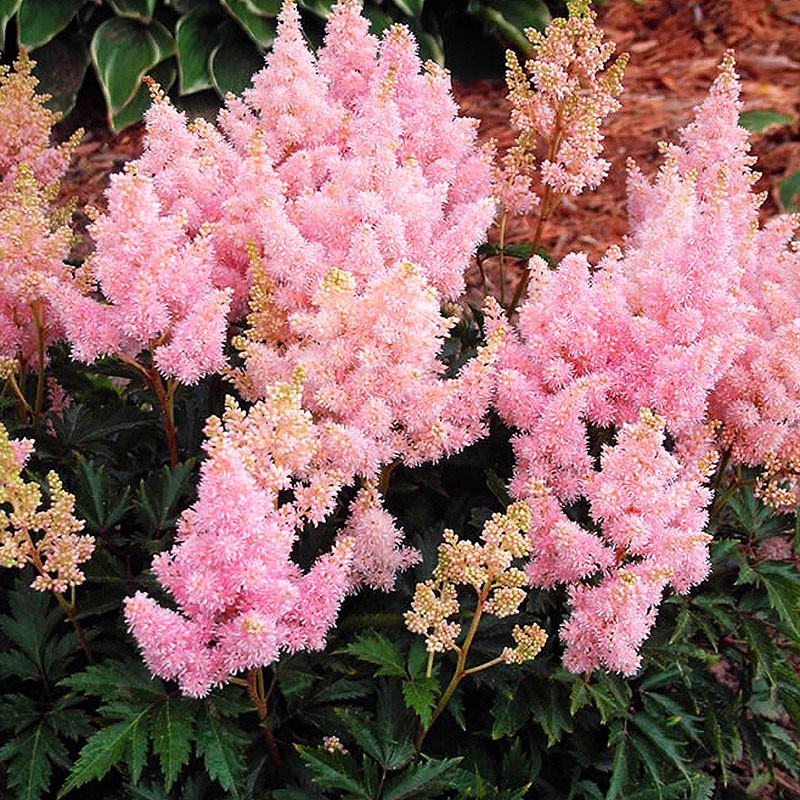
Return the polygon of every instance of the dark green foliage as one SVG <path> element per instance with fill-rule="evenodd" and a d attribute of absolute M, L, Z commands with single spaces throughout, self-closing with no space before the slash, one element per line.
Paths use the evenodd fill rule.
<path fill-rule="evenodd" d="M 251 75 L 260 68 L 276 34 L 276 20 L 281 0 L 0 0 L 0 48 L 7 55 L 24 46 L 37 63 L 36 73 L 44 91 L 52 95 L 51 107 L 66 114 L 72 109 L 88 73 L 93 74 L 103 94 L 109 125 L 116 132 L 138 121 L 149 104 L 149 94 L 141 79 L 149 74 L 192 112 L 209 113 L 228 91 L 239 93 L 249 85 Z M 408 25 L 418 38 L 422 56 L 447 65 L 468 77 L 503 73 L 503 47 L 529 48 L 522 31 L 527 27 L 544 28 L 550 17 L 544 0 L 374 0 L 367 2 L 365 11 L 376 34 L 398 21 Z M 310 37 L 318 43 L 333 0 L 299 0 Z M 474 58 L 477 51 L 487 53 L 483 60 Z"/>

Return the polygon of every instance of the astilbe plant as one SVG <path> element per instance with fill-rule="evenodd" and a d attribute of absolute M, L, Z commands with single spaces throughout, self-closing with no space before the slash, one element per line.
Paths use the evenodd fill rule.
<path fill-rule="evenodd" d="M 69 222 L 73 206 L 55 207 L 54 201 L 74 148 L 83 133 L 79 130 L 64 145 L 52 146 L 50 140 L 51 128 L 58 118 L 43 105 L 49 97 L 35 93 L 38 82 L 32 74 L 34 63 L 23 52 L 12 69 L 0 65 L 0 356 L 3 360 L 3 376 L 15 393 L 22 416 L 38 420 L 43 404 L 47 346 L 64 338 L 72 319 L 72 313 L 94 307 L 84 275 L 65 264 L 74 238 Z M 33 369 L 38 375 L 34 397 L 27 397 L 25 375 Z"/>
<path fill-rule="evenodd" d="M 682 593 L 703 579 L 708 569 L 706 525 L 711 492 L 704 484 L 714 470 L 721 447 L 736 463 L 763 464 L 771 458 L 792 468 L 798 426 L 796 374 L 776 352 L 776 342 L 789 343 L 797 320 L 785 301 L 796 281 L 797 253 L 786 248 L 793 224 L 785 219 L 760 230 L 745 132 L 737 126 L 739 85 L 729 53 L 707 99 L 683 134 L 683 145 L 664 145 L 665 163 L 652 185 L 632 165 L 630 183 L 631 232 L 622 250 L 612 249 L 594 269 L 583 255 L 571 254 L 552 272 L 541 258 L 532 259 L 530 295 L 519 311 L 518 335 L 507 341 L 501 357 L 497 409 L 505 421 L 520 431 L 513 441 L 517 462 L 511 486 L 514 496 L 528 501 L 533 511 L 531 581 L 540 586 L 568 585 L 573 614 L 562 626 L 568 667 L 581 671 L 603 666 L 632 675 L 640 665 L 639 647 L 652 626 L 665 586 Z M 590 531 L 570 519 L 563 509 L 583 497 L 595 525 Z M 604 432 L 615 435 L 598 454 L 589 448 Z M 759 384 L 753 369 L 771 365 Z M 771 438 L 752 436 L 757 429 Z"/>
<path fill-rule="evenodd" d="M 244 364 L 228 374 L 251 407 L 244 409 L 231 400 L 222 420 L 210 420 L 197 504 L 183 515 L 176 547 L 155 560 L 155 574 L 178 603 L 179 611 L 166 610 L 141 593 L 127 602 L 126 617 L 152 670 L 163 677 L 177 678 L 184 692 L 201 695 L 236 672 L 272 663 L 281 651 L 320 648 L 344 595 L 362 585 L 392 589 L 396 572 L 414 562 L 417 553 L 401 544 L 401 534 L 380 500 L 390 470 L 398 461 L 412 466 L 457 451 L 481 436 L 494 381 L 494 356 L 504 332 L 504 325 L 455 378 L 448 379 L 438 355 L 453 320 L 441 316 L 441 302 L 462 292 L 464 268 L 493 218 L 489 151 L 477 147 L 474 121 L 458 117 L 447 74 L 434 65 L 421 65 L 410 34 L 398 25 L 377 42 L 356 3 L 346 0 L 333 9 L 323 47 L 313 56 L 302 38 L 296 6 L 288 2 L 281 13 L 278 37 L 265 67 L 241 99 L 230 97 L 219 122 L 224 136 L 203 123 L 190 125 L 160 96 L 149 114 L 146 151 L 125 180 L 143 183 L 130 200 L 146 195 L 165 220 L 180 219 L 184 237 L 202 237 L 211 255 L 210 282 L 230 280 L 234 313 L 250 308 L 244 332 L 233 339 Z M 361 486 L 333 550 L 303 572 L 290 559 L 303 525 L 324 521 L 334 509 L 343 487 Z"/>

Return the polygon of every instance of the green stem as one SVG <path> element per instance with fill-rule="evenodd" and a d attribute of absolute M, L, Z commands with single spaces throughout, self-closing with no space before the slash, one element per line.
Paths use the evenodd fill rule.
<path fill-rule="evenodd" d="M 421 750 L 422 745 L 427 734 L 446 707 L 455 692 L 458 685 L 463 677 L 470 673 L 465 668 L 467 657 L 479 625 L 485 603 L 491 590 L 491 581 L 487 581 L 479 592 L 478 600 L 473 618 L 462 646 L 457 649 L 458 655 L 457 664 L 451 679 L 432 714 L 431 719 L 427 727 L 420 726 L 417 733 L 416 742 L 417 753 Z"/>

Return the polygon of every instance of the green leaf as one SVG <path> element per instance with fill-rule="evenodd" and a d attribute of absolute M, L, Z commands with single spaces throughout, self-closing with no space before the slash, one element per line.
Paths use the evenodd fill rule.
<path fill-rule="evenodd" d="M 68 762 L 68 755 L 65 747 L 59 740 L 49 723 L 47 716 L 42 716 L 38 723 L 30 727 L 0 748 L 0 760 L 9 760 L 7 786 L 15 793 L 16 800 L 39 800 L 45 792 L 49 790 L 53 763 L 63 766 Z"/>
<path fill-rule="evenodd" d="M 419 19 L 423 10 L 424 0 L 393 0 L 394 4 L 407 16 Z"/>
<path fill-rule="evenodd" d="M 529 709 L 526 703 L 519 701 L 510 690 L 498 694 L 492 707 L 493 725 L 491 733 L 492 739 L 496 740 L 508 736 L 514 736 L 529 720 Z"/>
<path fill-rule="evenodd" d="M 366 754 L 383 766 L 385 761 L 385 732 L 363 711 L 353 708 L 337 709 L 337 715 L 344 724 L 349 734 Z"/>
<path fill-rule="evenodd" d="M 742 630 L 752 655 L 756 662 L 755 666 L 764 672 L 768 679 L 772 682 L 772 670 L 777 653 L 777 649 L 772 637 L 771 632 L 764 623 L 756 619 L 742 616 L 740 622 Z"/>
<path fill-rule="evenodd" d="M 139 122 L 152 103 L 148 87 L 143 82 L 134 97 L 126 106 L 112 115 L 111 120 L 112 129 L 115 133 Z M 177 72 L 175 65 L 175 59 L 171 58 L 156 65 L 148 74 L 164 91 L 167 93 L 176 80 Z"/>
<path fill-rule="evenodd" d="M 94 734 L 83 747 L 73 768 L 58 795 L 59 799 L 74 789 L 91 781 L 104 777 L 117 762 L 122 760 L 132 743 L 135 751 L 142 736 L 146 736 L 147 717 L 149 709 L 144 709 L 130 718 L 110 725 Z"/>
<path fill-rule="evenodd" d="M 36 63 L 33 73 L 40 81 L 42 90 L 51 95 L 51 99 L 47 101 L 46 106 L 53 111 L 66 115 L 72 110 L 91 60 L 90 54 L 81 35 L 62 32 L 46 44 L 36 49 L 34 56 Z"/>
<path fill-rule="evenodd" d="M 201 8 L 194 11 L 178 20 L 176 27 L 176 41 L 178 53 L 179 79 L 179 90 L 182 95 L 199 91 L 213 87 L 209 63 L 213 50 L 220 43 L 215 24 L 218 20 Z"/>
<path fill-rule="evenodd" d="M 134 20 L 123 18 L 113 18 L 101 24 L 95 32 L 91 42 L 91 56 L 112 118 L 133 100 L 141 85 L 143 76 L 157 64 L 174 54 L 175 50 L 174 41 L 165 27 L 161 23 L 154 21 L 148 27 Z"/>
<path fill-rule="evenodd" d="M 223 97 L 229 92 L 237 95 L 250 85 L 252 77 L 264 64 L 264 58 L 248 36 L 243 33 L 239 27 L 232 23 L 225 23 L 219 27 L 220 42 L 212 51 L 209 61 L 209 68 L 214 88 Z"/>
<path fill-rule="evenodd" d="M 403 697 L 407 708 L 412 709 L 420 718 L 422 724 L 426 729 L 430 724 L 431 718 L 439 688 L 438 682 L 433 678 L 426 678 L 422 677 L 403 681 L 402 687 Z"/>
<path fill-rule="evenodd" d="M 755 110 L 742 113 L 739 118 L 738 124 L 752 133 L 757 133 L 762 132 L 771 126 L 782 126 L 792 124 L 792 117 L 770 110 Z"/>
<path fill-rule="evenodd" d="M 109 4 L 117 16 L 134 19 L 144 23 L 149 23 L 155 10 L 156 0 L 108 0 Z"/>
<path fill-rule="evenodd" d="M 208 699 L 204 705 L 205 712 L 198 726 L 196 749 L 198 755 L 203 758 L 206 770 L 211 778 L 217 781 L 230 797 L 235 798 L 241 797 L 238 787 L 243 783 L 246 764 L 244 756 L 249 738 L 236 721 L 224 718 L 221 714 L 215 700 Z"/>
<path fill-rule="evenodd" d="M 382 800 L 404 800 L 415 797 L 430 797 L 441 786 L 448 774 L 455 769 L 462 759 L 454 758 L 455 759 L 430 760 L 411 766 L 400 775 L 388 782 Z"/>
<path fill-rule="evenodd" d="M 524 52 L 531 52 L 532 46 L 524 34 L 525 28 L 534 28 L 542 32 L 550 20 L 550 14 L 546 5 L 542 0 L 491 0 L 491 4 L 484 4 L 473 0 L 468 6 L 468 10 L 492 27 L 512 45 Z"/>
<path fill-rule="evenodd" d="M 76 494 L 76 509 L 78 516 L 86 521 L 89 530 L 94 533 L 104 532 L 114 527 L 122 518 L 129 506 L 130 489 L 126 486 L 122 491 L 112 490 L 104 466 L 96 466 L 79 453 L 77 457 L 78 468 L 79 488 Z"/>
<path fill-rule="evenodd" d="M 18 10 L 17 21 L 19 44 L 31 50 L 47 43 L 66 27 L 86 0 L 60 0 L 56 2 L 49 0 L 22 0 Z"/>
<path fill-rule="evenodd" d="M 379 8 L 373 5 L 369 5 L 364 8 L 363 13 L 364 17 L 370 21 L 370 33 L 376 36 L 381 36 L 382 33 L 391 27 L 395 23 L 394 19 Z"/>
<path fill-rule="evenodd" d="M 781 205 L 784 211 L 789 212 L 796 212 L 800 211 L 800 170 L 784 178 L 779 184 L 779 196 Z"/>
<path fill-rule="evenodd" d="M 299 6 L 323 20 L 326 20 L 330 14 L 335 0 L 299 0 Z M 369 5 L 365 11 L 366 12 L 370 6 Z"/>
<path fill-rule="evenodd" d="M 381 634 L 376 633 L 362 635 L 344 648 L 345 652 L 378 667 L 375 671 L 375 676 L 406 677 L 406 668 L 402 656 L 393 642 Z"/>
<path fill-rule="evenodd" d="M 277 34 L 277 24 L 273 18 L 254 11 L 252 5 L 244 0 L 220 0 L 221 4 L 228 12 L 257 47 L 262 50 L 270 47 Z"/>
<path fill-rule="evenodd" d="M 5 38 L 6 25 L 11 18 L 16 14 L 21 3 L 21 0 L 0 0 L 0 46 L 4 42 Z"/>
<path fill-rule="evenodd" d="M 755 569 L 761 583 L 766 590 L 768 595 L 770 606 L 775 612 L 785 627 L 796 641 L 800 641 L 800 574 L 794 565 L 774 562 L 765 562 L 758 565 Z"/>
<path fill-rule="evenodd" d="M 621 795 L 622 790 L 628 779 L 628 771 L 627 744 L 624 736 L 621 736 L 617 743 L 612 761 L 612 770 L 608 788 L 605 800 L 613 800 Z"/>
<path fill-rule="evenodd" d="M 6 676 L 15 675 L 23 679 L 31 679 L 38 682 L 56 680 L 66 673 L 75 654 L 76 641 L 74 632 L 63 627 L 63 613 L 54 603 L 49 593 L 35 592 L 26 587 L 6 593 L 10 614 L 0 616 L 0 629 L 13 648 L 0 653 L 0 668 Z"/>
<path fill-rule="evenodd" d="M 150 476 L 147 481 L 141 480 L 134 502 L 136 509 L 144 527 L 152 534 L 158 534 L 173 527 L 182 510 L 182 502 L 188 503 L 188 499 L 193 489 L 195 459 L 189 459 L 173 467 L 165 466 L 161 471 Z"/>
<path fill-rule="evenodd" d="M 633 718 L 633 723 L 653 744 L 664 755 L 688 778 L 685 759 L 679 748 L 680 744 L 667 732 L 660 722 L 643 713 L 638 713 Z"/>
<path fill-rule="evenodd" d="M 339 752 L 329 753 L 323 749 L 311 748 L 295 745 L 306 766 L 311 770 L 314 776 L 313 780 L 324 788 L 338 789 L 353 793 L 357 797 L 369 800 L 370 795 L 361 784 L 357 768 L 353 760 Z"/>
<path fill-rule="evenodd" d="M 159 706 L 152 721 L 151 738 L 154 752 L 158 755 L 165 782 L 165 788 L 168 792 L 174 784 L 181 769 L 189 761 L 193 729 L 193 724 L 188 705 L 184 700 L 174 698 L 167 695 Z"/>

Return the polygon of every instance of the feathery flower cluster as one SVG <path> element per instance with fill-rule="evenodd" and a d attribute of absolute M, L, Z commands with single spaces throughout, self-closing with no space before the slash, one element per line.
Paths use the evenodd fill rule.
<path fill-rule="evenodd" d="M 534 29 L 524 31 L 533 48 L 533 55 L 522 67 L 514 51 L 507 51 L 507 81 L 512 109 L 510 122 L 519 133 L 515 144 L 506 155 L 497 174 L 498 194 L 505 208 L 512 214 L 525 214 L 540 201 L 533 191 L 533 181 L 538 169 L 542 186 L 547 187 L 557 196 L 581 194 L 586 188 L 597 188 L 607 173 L 610 163 L 600 157 L 603 137 L 600 128 L 603 119 L 620 107 L 617 98 L 622 90 L 622 78 L 627 61 L 625 53 L 608 65 L 615 48 L 614 42 L 604 41 L 603 33 L 595 24 L 595 15 L 587 0 L 571 0 L 567 3 L 569 18 L 552 20 L 544 34 Z M 537 166 L 536 149 L 542 141 L 547 147 L 547 156 Z"/>
<path fill-rule="evenodd" d="M 462 627 L 450 618 L 460 610 L 457 594 L 458 585 L 471 586 L 479 596 L 474 622 L 485 612 L 501 618 L 516 613 L 526 596 L 527 577 L 514 563 L 530 553 L 530 541 L 526 534 L 532 523 L 530 511 L 525 503 L 520 502 L 510 505 L 505 514 L 494 514 L 484 525 L 481 543 L 462 540 L 451 530 L 444 531 L 444 540 L 438 550 L 438 560 L 432 579 L 417 585 L 411 610 L 405 613 L 406 626 L 412 632 L 425 636 L 427 649 L 430 654 L 460 649 L 457 643 Z M 539 626 L 531 625 L 524 628 L 516 627 L 514 634 L 517 647 L 504 649 L 500 658 L 508 663 L 517 663 L 534 658 L 544 644 L 546 636 Z"/>
<path fill-rule="evenodd" d="M 69 223 L 73 207 L 54 208 L 52 204 L 58 193 L 59 183 L 82 132 L 78 131 L 68 142 L 58 147 L 50 147 L 50 131 L 58 117 L 43 106 L 49 96 L 36 94 L 37 79 L 32 76 L 33 63 L 23 52 L 12 70 L 0 65 L 0 356 L 16 360 L 19 367 L 42 368 L 47 346 L 64 336 L 70 308 L 82 308 L 91 302 L 86 296 L 88 289 L 82 275 L 65 264 L 73 239 Z"/>
<path fill-rule="evenodd" d="M 412 465 L 455 451 L 481 436 L 494 382 L 493 361 L 505 331 L 499 321 L 492 339 L 455 379 L 446 379 L 438 356 L 452 321 L 440 314 L 442 300 L 459 295 L 468 258 L 492 221 L 489 152 L 477 147 L 474 121 L 458 117 L 446 72 L 418 61 L 412 36 L 399 25 L 375 40 L 355 0 L 342 0 L 331 13 L 324 45 L 315 57 L 304 42 L 295 3 L 285 4 L 269 61 L 242 98 L 229 97 L 217 130 L 203 123 L 190 124 L 160 95 L 148 116 L 147 147 L 141 159 L 111 188 L 109 218 L 94 224 L 99 248 L 92 267 L 102 286 L 121 286 L 114 271 L 127 271 L 141 321 L 155 336 L 164 314 L 138 290 L 157 292 L 174 277 L 162 277 L 164 258 L 200 250 L 207 259 L 200 273 L 204 286 L 229 287 L 233 313 L 242 315 L 250 288 L 246 332 L 234 338 L 245 366 L 229 375 L 251 405 L 246 411 L 231 400 L 222 420 L 208 420 L 206 452 L 197 503 L 183 515 L 177 545 L 154 561 L 154 572 L 180 608 L 171 612 L 140 592 L 128 601 L 125 615 L 151 669 L 162 677 L 177 678 L 184 693 L 201 695 L 233 673 L 272 662 L 281 650 L 321 648 L 344 594 L 362 585 L 390 590 L 397 571 L 417 561 L 418 553 L 401 544 L 401 535 L 375 489 L 382 468 L 399 460 Z M 332 553 L 321 555 L 305 575 L 290 558 L 303 525 L 322 521 L 332 511 L 343 486 L 362 484 Z M 154 229 L 146 242 L 124 234 L 123 218 L 139 209 Z M 139 281 L 144 263 L 151 278 Z"/>
<path fill-rule="evenodd" d="M 730 54 L 692 124 L 683 131 L 683 145 L 664 145 L 665 163 L 652 185 L 632 166 L 630 181 L 631 232 L 624 250 L 612 249 L 593 270 L 583 255 L 569 255 L 554 273 L 535 262 L 529 299 L 519 312 L 519 337 L 506 341 L 501 359 L 497 408 L 505 421 L 520 430 L 514 442 L 517 462 L 511 493 L 528 501 L 533 511 L 531 581 L 543 586 L 567 583 L 574 612 L 561 631 L 567 644 L 566 663 L 575 670 L 604 666 L 629 674 L 639 666 L 637 650 L 652 625 L 664 587 L 683 592 L 703 578 L 708 568 L 704 528 L 709 494 L 702 484 L 716 465 L 718 446 L 730 447 L 734 460 L 761 464 L 784 447 L 788 464 L 800 425 L 797 368 L 786 360 L 799 320 L 788 299 L 797 288 L 797 253 L 785 248 L 793 225 L 783 220 L 760 231 L 745 131 L 738 127 L 738 83 Z M 564 516 L 562 504 L 586 497 L 599 532 L 589 532 Z M 598 472 L 586 428 L 618 430 L 616 446 L 604 449 Z"/>
<path fill-rule="evenodd" d="M 85 524 L 73 516 L 75 497 L 64 490 L 60 478 L 52 471 L 47 476 L 50 508 L 41 508 L 42 493 L 38 483 L 25 481 L 21 472 L 34 447 L 31 440 L 11 440 L 5 427 L 0 423 L 0 523 L 0 566 L 21 568 L 28 564 L 33 565 L 38 574 L 30 586 L 36 590 L 60 593 L 85 581 L 79 565 L 88 560 L 94 550 L 94 538 L 79 534 Z"/>

